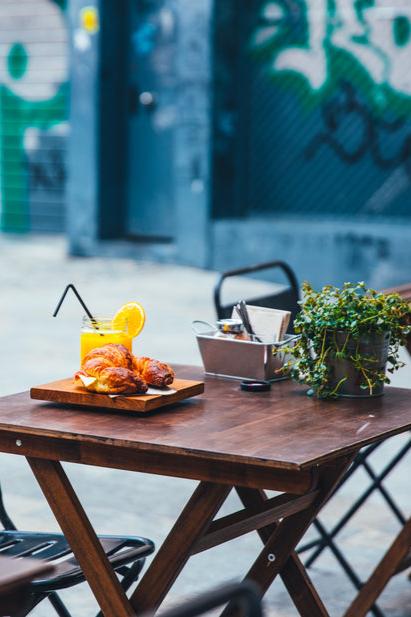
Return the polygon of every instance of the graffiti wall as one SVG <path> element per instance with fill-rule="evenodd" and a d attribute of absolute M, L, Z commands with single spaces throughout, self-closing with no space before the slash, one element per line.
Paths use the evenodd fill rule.
<path fill-rule="evenodd" d="M 402 219 L 411 215 L 410 188 L 411 174 L 411 4 L 408 0 L 272 0 L 258 3 L 258 14 L 254 19 L 246 50 L 253 60 L 245 68 L 250 90 L 249 117 L 249 146 L 247 199 L 254 213 L 278 213 L 292 215 Z"/>
<path fill-rule="evenodd" d="M 67 125 L 67 72 L 68 68 L 67 31 L 64 12 L 66 0 L 1 0 L 0 5 L 0 229 L 7 231 L 18 231 L 36 230 L 57 231 L 63 229 L 66 167 L 65 160 Z"/>

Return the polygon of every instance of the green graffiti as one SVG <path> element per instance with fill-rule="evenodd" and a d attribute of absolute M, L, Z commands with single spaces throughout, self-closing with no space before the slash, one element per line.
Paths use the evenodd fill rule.
<path fill-rule="evenodd" d="M 31 5 L 48 9 L 36 13 L 29 19 L 22 21 L 14 11 L 10 10 L 10 16 L 2 14 L 2 21 L 6 39 L 2 42 L 7 52 L 0 69 L 0 229 L 18 232 L 27 231 L 30 226 L 29 197 L 29 176 L 24 141 L 27 129 L 47 130 L 67 119 L 67 96 L 68 98 L 66 31 L 62 9 L 66 4 L 61 0 L 37 0 Z M 33 31 L 38 38 L 33 41 Z"/>
<path fill-rule="evenodd" d="M 411 80 L 409 70 L 411 55 L 411 7 L 408 0 L 390 4 L 384 0 L 287 0 L 268 1 L 262 7 L 258 25 L 253 34 L 252 47 L 257 55 L 263 60 L 271 76 L 282 84 L 295 89 L 302 94 L 306 103 L 311 106 L 333 93 L 342 79 L 347 79 L 362 91 L 376 111 L 392 110 L 411 115 Z"/>
<path fill-rule="evenodd" d="M 411 30 L 411 26 L 410 21 L 407 17 L 401 15 L 397 17 L 393 20 L 393 37 L 395 42 L 398 47 L 402 47 L 408 45 L 410 41 Z"/>
<path fill-rule="evenodd" d="M 16 96 L 7 87 L 2 87 L 0 92 L 1 122 L 3 129 L 0 141 L 0 150 L 1 154 L 0 165 L 2 180 L 1 186 L 2 194 L 1 228 L 6 231 L 20 232 L 29 230 L 30 225 L 29 198 L 29 181 L 24 143 L 25 132 L 29 128 L 37 128 L 45 131 L 66 118 L 67 84 L 62 84 L 54 98 L 43 102 L 36 102 L 28 101 Z"/>
<path fill-rule="evenodd" d="M 21 79 L 25 73 L 27 69 L 28 61 L 28 55 L 25 47 L 20 43 L 15 43 L 11 48 L 8 55 L 8 70 L 12 78 L 16 80 Z"/>

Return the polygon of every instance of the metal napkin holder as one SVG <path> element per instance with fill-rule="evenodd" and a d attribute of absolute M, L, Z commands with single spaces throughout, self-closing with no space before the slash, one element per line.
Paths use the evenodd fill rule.
<path fill-rule="evenodd" d="M 287 378 L 287 374 L 281 371 L 285 363 L 289 361 L 292 356 L 282 351 L 283 347 L 292 345 L 298 336 L 287 334 L 283 341 L 268 343 L 244 340 L 228 337 L 227 338 L 216 336 L 217 329 L 207 322 L 196 320 L 192 324 L 202 358 L 205 372 L 208 375 L 240 380 L 244 379 L 278 381 Z M 198 327 L 201 323 L 203 327 L 208 326 L 208 330 L 199 331 Z"/>

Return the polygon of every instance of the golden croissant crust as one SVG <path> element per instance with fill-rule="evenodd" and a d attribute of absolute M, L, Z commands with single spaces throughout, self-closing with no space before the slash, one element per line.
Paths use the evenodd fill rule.
<path fill-rule="evenodd" d="M 107 345 L 93 349 L 84 357 L 82 367 L 91 359 L 101 358 L 110 363 L 111 366 L 126 368 L 132 370 L 133 368 L 133 356 L 129 350 L 124 345 L 116 344 L 107 344 Z"/>
<path fill-rule="evenodd" d="M 111 394 L 123 394 L 142 393 L 147 391 L 149 385 L 160 387 L 164 387 L 171 384 L 174 379 L 174 371 L 169 365 L 147 357 L 136 358 L 124 345 L 109 344 L 92 350 L 85 356 L 80 370 L 75 374 L 75 379 L 81 381 L 83 387 L 90 391 Z M 92 378 L 84 381 L 80 378 Z"/>
<path fill-rule="evenodd" d="M 164 387 L 170 385 L 174 380 L 175 374 L 172 368 L 168 365 L 159 361 L 146 357 L 133 357 L 133 366 L 135 371 L 150 385 L 160 387 Z"/>
<path fill-rule="evenodd" d="M 94 377 L 96 381 L 90 382 L 86 387 L 82 381 L 82 385 L 90 391 L 106 394 L 124 394 L 145 393 L 148 388 L 147 383 L 140 379 L 137 374 L 130 370 L 120 367 L 107 367 L 103 366 L 97 369 L 88 365 L 83 369 L 76 374 L 76 378 L 80 380 L 80 375 L 88 377 Z"/>

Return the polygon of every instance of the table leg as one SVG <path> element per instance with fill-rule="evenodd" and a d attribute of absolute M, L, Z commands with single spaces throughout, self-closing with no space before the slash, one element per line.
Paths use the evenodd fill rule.
<path fill-rule="evenodd" d="M 282 570 L 280 571 L 280 575 L 295 605 L 301 616 L 306 617 L 327 617 L 328 613 L 311 580 L 303 564 L 295 551 L 292 551 Z M 237 487 L 238 494 L 242 502 L 245 507 L 259 509 L 268 498 L 263 490 Z M 277 527 L 276 523 L 256 531 L 265 545 Z"/>
<path fill-rule="evenodd" d="M 396 573 L 399 567 L 409 552 L 411 547 L 411 519 L 409 519 L 404 526 L 382 559 L 360 591 L 346 612 L 344 617 L 365 617 L 382 592 L 389 581 Z"/>
<path fill-rule="evenodd" d="M 105 617 L 131 617 L 134 613 L 129 602 L 81 505 L 76 494 L 59 462 L 33 458 L 27 458 L 29 464 L 51 508 L 79 563 Z"/>
<path fill-rule="evenodd" d="M 68 479 L 59 463 L 42 459 L 28 458 L 29 463 L 48 501 L 80 564 L 96 598 L 106 617 L 130 617 L 134 611 L 156 611 L 188 560 L 201 546 L 200 540 L 208 542 L 208 548 L 216 544 L 212 532 L 207 532 L 216 514 L 227 497 L 232 487 L 209 482 L 200 482 L 131 598 L 129 603 Z M 293 600 L 302 617 L 329 617 L 327 612 L 312 584 L 303 565 L 295 553 L 295 548 L 308 527 L 328 499 L 333 489 L 351 463 L 353 457 L 346 457 L 331 464 L 322 465 L 319 472 L 319 487 L 307 501 L 308 505 L 288 513 L 277 523 L 268 524 L 270 510 L 261 507 L 266 497 L 262 491 L 247 489 L 237 489 L 245 505 L 260 511 L 267 518 L 266 526 L 259 529 L 260 536 L 266 545 L 246 577 L 255 581 L 264 595 L 278 573 L 282 576 Z M 247 531 L 247 520 L 249 530 L 258 529 L 258 515 L 242 511 L 221 519 L 219 525 L 224 531 L 217 543 L 222 543 Z M 223 614 L 235 615 L 235 609 L 229 606 Z M 271 505 L 273 517 L 279 505 Z M 290 509 L 295 508 L 295 500 L 290 503 Z M 287 501 L 282 500 L 281 505 L 283 509 Z"/>
<path fill-rule="evenodd" d="M 137 612 L 156 611 L 160 605 L 174 582 L 188 560 L 196 543 L 202 536 L 227 497 L 232 487 L 208 482 L 200 482 L 163 544 L 156 555 L 131 598 L 131 604 Z"/>
<path fill-rule="evenodd" d="M 288 517 L 276 525 L 264 548 L 245 577 L 256 582 L 263 596 L 278 574 L 282 572 L 297 545 L 312 522 L 333 492 L 334 488 L 348 468 L 354 458 L 354 454 L 348 458 L 338 460 L 332 465 L 324 465 L 319 471 L 319 493 L 313 504 L 306 509 Z M 312 617 L 313 613 L 308 612 L 294 593 L 293 600 L 298 607 L 302 616 Z M 230 605 L 221 613 L 225 617 L 237 617 L 238 609 Z M 301 580 L 303 574 L 305 579 L 305 591 L 307 592 L 309 578 L 302 564 L 299 564 L 298 578 Z M 328 615 L 322 601 L 315 609 L 314 615 Z M 292 584 L 290 579 L 290 588 L 295 588 L 295 580 Z M 311 600 L 315 600 L 314 594 L 310 593 Z"/>

